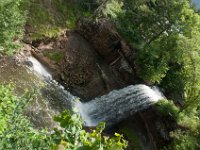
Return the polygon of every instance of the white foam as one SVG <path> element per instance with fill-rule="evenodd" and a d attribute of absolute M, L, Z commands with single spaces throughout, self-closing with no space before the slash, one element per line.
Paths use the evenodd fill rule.
<path fill-rule="evenodd" d="M 112 91 L 106 95 L 99 97 L 96 98 L 90 101 L 85 103 L 78 102 L 74 105 L 78 108 L 78 111 L 84 120 L 86 126 L 94 126 L 98 125 L 98 123 L 102 122 L 106 122 L 107 125 L 113 125 L 128 117 L 137 112 L 145 109 L 156 103 L 158 101 L 164 98 L 160 92 L 145 85 L 140 84 L 138 85 L 132 85 L 119 90 L 116 90 Z"/>
<path fill-rule="evenodd" d="M 52 76 L 42 64 L 35 58 L 31 56 L 29 57 L 28 58 L 28 62 L 29 60 L 32 64 L 32 65 L 28 67 L 33 71 L 39 76 L 46 79 L 50 79 L 51 81 L 52 77 Z"/>

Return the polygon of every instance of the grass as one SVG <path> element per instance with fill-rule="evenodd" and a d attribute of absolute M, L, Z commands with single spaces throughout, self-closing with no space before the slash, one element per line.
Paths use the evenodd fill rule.
<path fill-rule="evenodd" d="M 50 0 L 52 1 L 46 0 L 32 0 L 28 2 L 28 6 L 26 2 L 26 7 L 29 7 L 29 11 L 27 21 L 27 29 L 30 37 L 32 41 L 33 40 L 43 39 L 47 37 L 50 38 L 58 36 L 62 30 L 67 29 L 72 30 L 76 27 L 76 23 L 80 16 L 87 16 L 91 14 L 91 13 L 81 6 L 80 3 L 71 2 L 70 0 Z"/>

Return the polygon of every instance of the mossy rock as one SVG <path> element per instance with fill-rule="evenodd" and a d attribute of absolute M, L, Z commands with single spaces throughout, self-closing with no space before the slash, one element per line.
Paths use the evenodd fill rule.
<path fill-rule="evenodd" d="M 56 51 L 52 52 L 43 52 L 43 55 L 55 63 L 59 63 L 64 57 L 64 52 L 60 51 Z"/>

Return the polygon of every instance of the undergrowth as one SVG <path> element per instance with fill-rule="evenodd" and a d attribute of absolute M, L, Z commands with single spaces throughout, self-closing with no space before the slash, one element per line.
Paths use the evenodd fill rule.
<path fill-rule="evenodd" d="M 64 56 L 63 52 L 59 51 L 55 51 L 53 52 L 43 52 L 44 56 L 56 63 L 58 63 L 62 60 Z"/>
<path fill-rule="evenodd" d="M 79 18 L 85 16 L 87 16 L 91 14 L 90 10 L 89 10 L 81 5 L 85 2 L 79 1 L 81 2 L 75 2 L 67 0 L 54 0 L 50 1 L 46 0 L 33 0 L 29 1 L 28 6 L 26 3 L 26 7 L 29 8 L 28 19 L 27 18 L 26 28 L 28 35 L 28 37 L 32 40 L 34 40 L 43 39 L 47 37 L 50 38 L 55 37 L 59 35 L 61 31 L 68 29 L 68 30 L 72 30 L 76 27 L 76 23 Z"/>

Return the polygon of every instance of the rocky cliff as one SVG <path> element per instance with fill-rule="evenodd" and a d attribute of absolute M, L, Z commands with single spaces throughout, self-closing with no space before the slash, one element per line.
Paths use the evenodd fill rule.
<path fill-rule="evenodd" d="M 76 31 L 70 32 L 69 31 L 63 32 L 61 36 L 55 39 L 49 39 L 45 41 L 33 41 L 35 52 L 33 54 L 53 71 L 56 79 L 65 86 L 65 88 L 73 94 L 81 98 L 82 101 L 87 101 L 101 95 L 107 94 L 109 92 L 114 89 L 119 89 L 131 84 L 142 83 L 136 74 L 136 69 L 134 62 L 136 55 L 137 49 L 132 48 L 125 42 L 111 23 L 104 19 L 94 22 L 86 20 L 82 20 L 78 22 L 78 26 Z M 149 109 L 139 114 L 139 117 L 146 131 L 154 149 L 159 149 L 169 141 L 168 131 L 172 130 L 170 125 L 163 121 L 154 110 Z M 118 127 L 131 128 L 135 126 L 131 119 L 121 123 Z M 60 59 L 56 61 L 49 56 L 54 53 L 62 55 Z M 128 122 L 129 127 L 125 126 Z"/>

